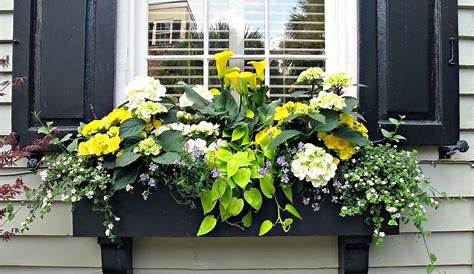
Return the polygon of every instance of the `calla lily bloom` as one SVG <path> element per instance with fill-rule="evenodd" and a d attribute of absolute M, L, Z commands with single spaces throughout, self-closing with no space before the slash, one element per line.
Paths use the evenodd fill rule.
<path fill-rule="evenodd" d="M 256 76 L 254 73 L 243 71 L 245 72 L 241 72 L 239 76 L 242 81 L 242 84 L 244 91 L 247 91 L 247 84 L 252 90 L 256 90 Z"/>
<path fill-rule="evenodd" d="M 238 67 L 234 67 L 227 69 L 225 75 L 226 75 L 233 72 L 238 72 L 236 73 L 240 72 L 240 68 Z M 224 76 L 224 84 L 227 88 L 230 84 L 230 79 L 228 77 Z"/>
<path fill-rule="evenodd" d="M 230 57 L 231 57 L 235 54 L 234 53 L 233 51 L 224 51 L 214 55 L 214 58 L 216 62 L 216 66 L 218 74 L 219 79 L 223 79 L 227 71 L 227 63 Z"/>
<path fill-rule="evenodd" d="M 240 95 L 242 92 L 242 87 L 240 77 L 240 73 L 236 71 L 234 71 L 225 75 L 225 81 L 228 83 L 232 83 L 232 84 Z"/>
<path fill-rule="evenodd" d="M 257 77 L 260 81 L 264 81 L 265 75 L 265 70 L 268 65 L 268 64 L 267 60 L 264 60 L 260 61 L 251 61 L 247 63 L 250 64 L 254 67 L 257 75 Z"/>

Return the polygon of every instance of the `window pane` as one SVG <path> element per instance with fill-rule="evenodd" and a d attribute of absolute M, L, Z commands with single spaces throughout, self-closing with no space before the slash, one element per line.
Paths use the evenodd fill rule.
<path fill-rule="evenodd" d="M 271 54 L 311 55 L 319 55 L 324 54 L 324 0 L 270 0 L 269 5 L 270 12 L 269 16 L 270 20 L 269 24 L 270 28 L 270 50 Z"/>
<path fill-rule="evenodd" d="M 324 68 L 324 61 L 310 60 L 303 60 L 281 59 L 274 59 L 270 61 L 270 91 L 272 96 L 279 97 L 284 97 L 293 92 L 301 89 L 306 86 L 298 85 L 297 86 L 296 81 L 298 76 L 301 72 L 309 67 L 319 67 Z"/>
<path fill-rule="evenodd" d="M 179 81 L 183 81 L 190 85 L 203 84 L 203 62 L 199 60 L 168 60 L 164 61 L 160 60 L 148 60 L 148 75 L 156 78 L 160 80 L 163 85 L 167 88 L 167 94 L 180 94 L 184 91 L 177 85 Z"/>
<path fill-rule="evenodd" d="M 230 49 L 239 55 L 246 54 L 264 54 L 264 1 L 246 0 L 225 0 L 217 1 L 209 0 L 209 53 L 213 54 L 220 51 Z"/>
<path fill-rule="evenodd" d="M 148 37 L 149 55 L 203 55 L 203 0 L 174 1 L 166 0 L 149 0 L 149 5 L 148 18 L 149 22 L 148 27 Z"/>

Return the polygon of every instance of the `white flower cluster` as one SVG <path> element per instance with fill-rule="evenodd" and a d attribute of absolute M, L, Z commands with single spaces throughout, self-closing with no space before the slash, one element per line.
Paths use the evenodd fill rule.
<path fill-rule="evenodd" d="M 318 187 L 325 186 L 335 175 L 337 167 L 333 157 L 322 148 L 309 143 L 303 144 L 302 150 L 297 152 L 291 163 L 291 170 L 295 177 L 301 180 L 305 180 L 312 183 L 313 187 Z"/>
<path fill-rule="evenodd" d="M 226 141 L 222 139 L 218 139 L 214 141 L 208 146 L 206 141 L 200 138 L 195 138 L 197 139 L 189 139 L 184 146 L 187 152 L 191 153 L 195 153 L 198 152 L 204 154 L 208 152 L 212 152 L 218 150 L 218 149 L 227 145 Z"/>
<path fill-rule="evenodd" d="M 330 109 L 339 110 L 340 110 L 346 106 L 345 100 L 343 97 L 331 92 L 321 91 L 316 98 L 311 99 L 310 102 L 310 106 L 314 108 Z"/>
<path fill-rule="evenodd" d="M 212 101 L 213 97 L 213 96 L 212 92 L 201 85 L 195 85 L 193 88 L 193 90 L 203 98 L 208 101 Z M 186 93 L 182 93 L 184 94 L 180 96 L 179 101 L 179 105 L 181 108 L 193 106 L 193 102 L 187 97 Z"/>
<path fill-rule="evenodd" d="M 297 83 L 311 83 L 316 80 L 319 79 L 323 78 L 324 72 L 321 68 L 317 67 L 312 67 L 305 70 L 300 73 L 297 79 Z"/>
<path fill-rule="evenodd" d="M 125 89 L 126 94 L 128 102 L 128 108 L 131 110 L 137 108 L 139 105 L 147 100 L 156 101 L 160 101 L 166 92 L 166 88 L 162 85 L 159 80 L 146 76 L 137 76 L 134 80 L 129 83 Z"/>
<path fill-rule="evenodd" d="M 155 135 L 159 135 L 163 132 L 168 130 L 172 130 L 181 131 L 183 135 L 188 136 L 203 134 L 207 136 L 218 135 L 219 133 L 219 124 L 214 124 L 206 121 L 202 121 L 197 124 L 193 124 L 189 125 L 190 124 L 176 123 L 166 124 L 161 126 L 153 132 Z"/>
<path fill-rule="evenodd" d="M 158 113 L 164 113 L 168 111 L 166 107 L 160 103 L 158 102 L 147 101 L 140 103 L 134 111 L 137 116 L 144 119 L 148 119 L 153 115 L 157 114 Z"/>

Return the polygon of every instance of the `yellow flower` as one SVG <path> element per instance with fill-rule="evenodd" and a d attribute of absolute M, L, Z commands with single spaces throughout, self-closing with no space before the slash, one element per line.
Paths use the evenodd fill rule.
<path fill-rule="evenodd" d="M 119 135 L 120 128 L 116 126 L 111 126 L 113 127 L 110 127 L 107 133 L 110 137 L 114 137 Z"/>
<path fill-rule="evenodd" d="M 117 136 L 110 138 L 107 142 L 104 150 L 104 154 L 108 154 L 113 153 L 119 149 L 119 147 L 121 140 L 119 136 Z"/>
<path fill-rule="evenodd" d="M 119 125 L 125 121 L 126 120 L 132 118 L 132 113 L 127 110 L 123 108 L 116 108 L 101 120 L 104 122 L 106 128 L 108 128 L 111 126 L 115 126 Z"/>
<path fill-rule="evenodd" d="M 221 94 L 221 93 L 218 89 L 214 88 L 213 88 L 209 90 L 211 91 L 210 92 L 215 96 L 217 96 Z"/>
<path fill-rule="evenodd" d="M 121 140 L 119 136 L 117 136 L 110 138 L 109 135 L 105 134 L 98 133 L 92 137 L 92 138 L 85 142 L 80 143 L 78 149 L 78 156 L 91 156 L 93 155 L 98 156 L 113 153 L 120 148 L 119 147 Z"/>
<path fill-rule="evenodd" d="M 280 129 L 276 127 L 269 127 L 265 128 L 256 134 L 255 138 L 255 142 L 260 145 L 263 146 L 265 146 L 269 144 L 271 140 L 275 138 L 277 136 L 282 133 L 281 129 Z"/>
<path fill-rule="evenodd" d="M 241 80 L 243 90 L 247 92 L 247 84 L 252 90 L 256 90 L 256 75 L 253 73 L 244 71 L 239 74 L 239 76 Z"/>
<path fill-rule="evenodd" d="M 340 119 L 340 125 L 346 125 L 352 129 L 356 131 L 360 132 L 363 137 L 368 138 L 368 131 L 364 124 L 361 123 L 361 122 L 354 120 L 353 116 L 349 114 L 345 113 L 342 113 L 339 115 Z"/>
<path fill-rule="evenodd" d="M 290 113 L 286 107 L 282 106 L 277 106 L 275 110 L 274 120 L 279 121 L 280 121 L 290 116 Z"/>
<path fill-rule="evenodd" d="M 87 124 L 82 128 L 81 133 L 84 136 L 89 136 L 104 130 L 105 126 L 104 122 L 100 120 L 93 120 Z"/>
<path fill-rule="evenodd" d="M 268 64 L 267 60 L 263 60 L 261 61 L 251 61 L 247 63 L 250 64 L 254 67 L 254 68 L 256 72 L 257 76 L 258 79 L 263 82 L 265 78 L 265 70 L 268 65 Z"/>
<path fill-rule="evenodd" d="M 351 158 L 357 151 L 357 150 L 356 146 L 352 143 L 342 138 L 332 134 L 328 135 L 320 133 L 318 133 L 318 137 L 323 139 L 324 140 L 324 144 L 330 149 L 336 152 L 339 156 L 341 160 L 347 160 Z"/>
<path fill-rule="evenodd" d="M 79 142 L 78 151 L 78 155 L 81 156 L 87 156 L 91 154 L 90 150 L 89 152 L 89 147 L 88 147 L 86 142 L 81 142 L 80 144 Z"/>
<path fill-rule="evenodd" d="M 219 79 L 223 79 L 226 73 L 227 69 L 227 63 L 230 57 L 231 57 L 235 54 L 234 53 L 233 51 L 226 50 L 228 51 L 223 51 L 214 55 L 214 58 L 216 62 L 216 66 L 218 74 Z"/>
<path fill-rule="evenodd" d="M 243 93 L 242 92 L 242 87 L 240 77 L 240 73 L 235 71 L 232 72 L 227 74 L 226 73 L 225 77 L 229 83 L 233 83 L 232 84 L 239 94 Z"/>

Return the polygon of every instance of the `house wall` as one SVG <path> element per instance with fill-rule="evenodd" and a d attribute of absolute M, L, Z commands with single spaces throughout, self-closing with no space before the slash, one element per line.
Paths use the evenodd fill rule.
<path fill-rule="evenodd" d="M 310 274 L 336 274 L 338 262 L 337 253 L 337 239 L 333 237 L 288 237 L 284 238 L 234 238 L 230 239 L 208 238 L 193 239 L 151 238 L 136 239 L 133 246 L 134 252 L 133 265 L 137 274 L 174 273 L 215 273 L 230 274 L 243 273 Z M 421 148 L 419 158 L 423 161 L 422 167 L 438 189 L 447 192 L 452 201 L 442 203 L 438 211 L 430 215 L 427 229 L 434 231 L 428 242 L 433 252 L 437 254 L 441 268 L 449 273 L 464 274 L 473 273 L 474 233 L 474 162 L 468 164 L 464 161 L 474 161 L 474 149 L 464 154 L 457 154 L 450 161 L 437 162 L 437 147 Z M 72 238 L 72 224 L 70 207 L 58 201 L 53 207 L 53 213 L 44 220 L 38 220 L 26 234 L 6 243 L 0 243 L 0 274 L 48 273 L 67 274 L 100 273 L 100 250 L 95 238 Z M 425 273 L 426 254 L 421 240 L 411 225 L 401 226 L 401 235 L 387 237 L 384 248 L 372 247 L 370 253 L 370 274 L 410 274 Z M 459 0 L 460 62 L 461 138 L 467 140 L 474 147 L 474 0 Z M 11 54 L 13 7 L 12 0 L 0 0 L 0 55 Z M 11 99 L 9 89 L 7 97 L 0 97 L 0 137 L 10 133 Z M 0 170 L 0 184 L 13 181 L 16 177 L 8 174 L 26 172 L 24 168 L 20 166 Z M 24 181 L 34 187 L 40 182 L 36 175 L 29 174 L 24 176 Z M 23 216 L 20 212 L 18 220 Z"/>

